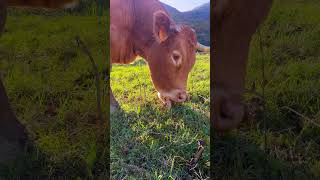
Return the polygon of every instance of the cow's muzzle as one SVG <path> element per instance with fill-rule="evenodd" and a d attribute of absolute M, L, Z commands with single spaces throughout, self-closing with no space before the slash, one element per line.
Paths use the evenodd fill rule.
<path fill-rule="evenodd" d="M 226 93 L 225 91 L 217 89 L 215 89 L 213 97 L 213 126 L 216 131 L 226 131 L 231 130 L 237 127 L 243 119 L 244 117 L 244 106 L 242 102 L 237 98 L 235 101 L 234 96 L 234 95 Z"/>
<path fill-rule="evenodd" d="M 186 91 L 182 90 L 174 90 L 170 92 L 158 92 L 158 96 L 160 100 L 161 100 L 165 107 L 170 108 L 171 108 L 172 104 L 172 102 L 176 102 L 180 103 L 185 102 L 188 98 L 189 97 Z"/>

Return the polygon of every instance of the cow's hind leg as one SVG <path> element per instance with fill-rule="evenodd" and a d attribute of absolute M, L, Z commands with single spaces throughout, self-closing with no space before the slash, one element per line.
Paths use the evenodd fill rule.
<path fill-rule="evenodd" d="M 19 122 L 12 111 L 9 104 L 7 95 L 6 94 L 4 87 L 0 78 L 0 165 L 8 165 L 8 163 L 12 160 L 16 159 L 16 158 L 20 153 L 24 151 L 24 147 L 26 143 L 27 137 L 26 132 L 25 134 L 25 129 Z"/>

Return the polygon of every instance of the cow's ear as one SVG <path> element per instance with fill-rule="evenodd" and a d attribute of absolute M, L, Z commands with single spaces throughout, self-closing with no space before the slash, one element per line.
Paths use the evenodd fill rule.
<path fill-rule="evenodd" d="M 155 36 L 160 43 L 165 41 L 169 36 L 170 31 L 171 21 L 169 17 L 165 12 L 161 11 L 158 11 L 154 13 L 154 22 L 153 27 Z"/>

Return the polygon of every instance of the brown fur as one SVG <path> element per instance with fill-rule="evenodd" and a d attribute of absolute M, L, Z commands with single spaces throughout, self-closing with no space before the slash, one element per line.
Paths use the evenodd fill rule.
<path fill-rule="evenodd" d="M 215 0 L 213 6 L 213 17 L 212 22 L 213 26 L 211 34 L 213 35 L 213 39 L 212 43 L 214 48 L 213 56 L 213 60 L 211 64 L 212 77 L 211 82 L 213 110 L 212 122 L 215 129 L 219 131 L 229 130 L 236 127 L 241 121 L 243 117 L 244 111 L 242 103 L 242 97 L 245 87 L 246 64 L 249 51 L 249 45 L 253 34 L 266 17 L 271 6 L 273 0 Z"/>
<path fill-rule="evenodd" d="M 35 8 L 39 7 L 44 8 L 53 8 L 51 9 L 63 8 L 64 6 L 65 5 L 69 3 L 75 2 L 75 0 L 8 0 L 8 6 L 13 7 L 30 7 Z"/>

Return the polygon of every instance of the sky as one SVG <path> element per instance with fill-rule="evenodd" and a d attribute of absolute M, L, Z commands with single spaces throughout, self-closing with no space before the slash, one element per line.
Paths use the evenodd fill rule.
<path fill-rule="evenodd" d="M 160 1 L 169 5 L 183 12 L 183 11 L 187 11 L 191 10 L 196 7 L 201 5 L 210 1 L 211 0 L 160 0 Z"/>

